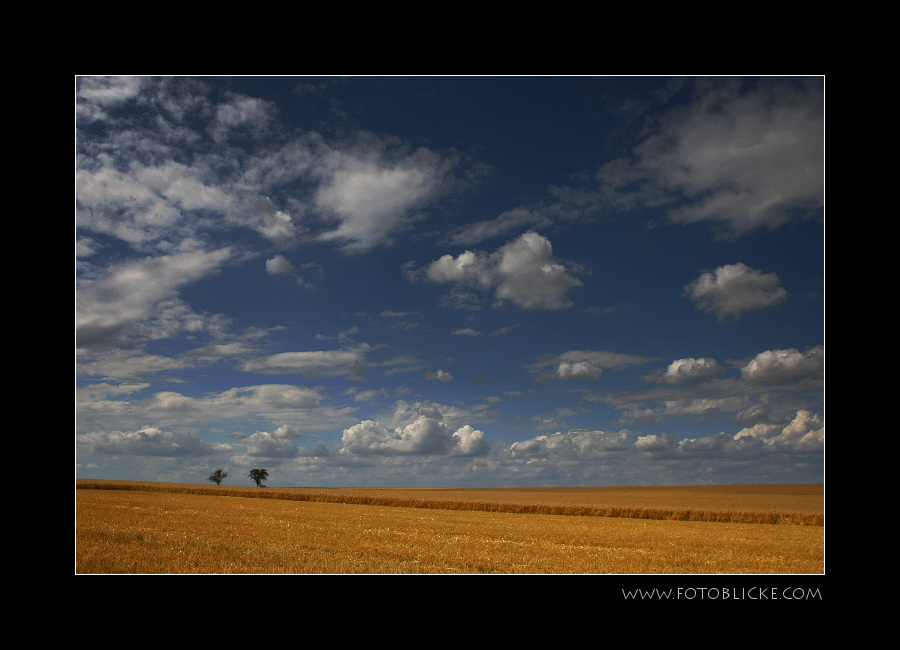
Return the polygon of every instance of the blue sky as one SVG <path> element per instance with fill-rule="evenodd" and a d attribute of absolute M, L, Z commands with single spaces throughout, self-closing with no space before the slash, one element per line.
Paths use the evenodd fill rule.
<path fill-rule="evenodd" d="M 266 467 L 272 486 L 425 486 L 482 487 L 820 482 L 824 480 L 824 79 L 820 77 L 87 77 L 76 77 L 76 477 L 201 483 L 217 467 L 229 472 L 225 484 L 250 485 L 249 469 Z"/>

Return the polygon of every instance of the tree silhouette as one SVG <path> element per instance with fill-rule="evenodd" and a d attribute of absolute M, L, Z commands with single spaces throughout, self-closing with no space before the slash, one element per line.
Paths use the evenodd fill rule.
<path fill-rule="evenodd" d="M 217 469 L 214 473 L 209 476 L 207 480 L 215 483 L 219 486 L 223 480 L 227 477 L 227 473 L 221 469 Z"/>
<path fill-rule="evenodd" d="M 256 482 L 257 487 L 261 487 L 261 482 L 267 479 L 268 473 L 266 469 L 252 469 L 249 474 L 249 478 Z"/>

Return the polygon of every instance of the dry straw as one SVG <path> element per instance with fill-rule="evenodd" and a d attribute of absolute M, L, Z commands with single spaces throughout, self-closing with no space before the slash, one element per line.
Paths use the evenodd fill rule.
<path fill-rule="evenodd" d="M 339 492 L 299 491 L 295 489 L 259 488 L 243 488 L 182 484 L 80 480 L 76 482 L 77 489 L 123 490 L 282 500 L 321 503 L 501 513 L 620 518 L 635 519 L 782 525 L 824 526 L 824 513 L 816 513 L 727 510 L 713 509 L 575 505 L 540 503 L 521 503 L 491 500 L 453 500 L 403 497 L 401 489 L 394 494 L 380 496 Z"/>

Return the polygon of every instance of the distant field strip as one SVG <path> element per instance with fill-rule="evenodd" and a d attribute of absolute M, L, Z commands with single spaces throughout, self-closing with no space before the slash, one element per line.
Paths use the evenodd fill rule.
<path fill-rule="evenodd" d="M 824 526 L 824 503 L 823 486 L 710 486 L 660 488 L 628 488 L 488 489 L 389 489 L 239 488 L 183 484 L 79 479 L 76 483 L 76 489 L 142 491 L 339 504 L 482 512 L 680 521 L 815 526 Z M 649 504 L 669 502 L 677 505 L 633 505 L 634 500 Z M 619 506 L 602 502 L 620 500 Z"/>

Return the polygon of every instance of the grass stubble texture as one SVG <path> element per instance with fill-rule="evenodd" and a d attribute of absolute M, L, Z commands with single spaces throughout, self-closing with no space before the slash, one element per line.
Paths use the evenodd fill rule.
<path fill-rule="evenodd" d="M 395 489 L 253 488 L 141 482 L 76 480 L 76 573 L 81 574 L 478 574 L 824 574 L 824 489 L 822 485 L 697 486 L 683 487 L 499 489 Z"/>

